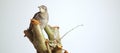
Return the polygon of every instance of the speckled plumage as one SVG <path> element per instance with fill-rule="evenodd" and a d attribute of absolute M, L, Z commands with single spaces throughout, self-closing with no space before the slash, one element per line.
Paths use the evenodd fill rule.
<path fill-rule="evenodd" d="M 41 30 L 43 30 L 47 24 L 48 22 L 49 16 L 47 11 L 47 7 L 43 5 L 42 5 L 38 7 L 40 11 L 36 13 L 33 17 L 33 19 L 35 19 L 39 21 L 40 23 Z M 29 30 L 33 29 L 32 28 L 32 25 L 30 24 Z"/>

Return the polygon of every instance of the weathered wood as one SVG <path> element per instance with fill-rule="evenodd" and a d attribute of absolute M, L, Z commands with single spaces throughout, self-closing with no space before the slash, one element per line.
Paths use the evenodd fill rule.
<path fill-rule="evenodd" d="M 48 36 L 49 40 L 54 40 L 54 32 L 53 28 L 49 25 L 46 25 L 46 27 L 44 29 Z"/>
<path fill-rule="evenodd" d="M 41 29 L 40 28 L 40 22 L 34 19 L 32 19 L 31 22 L 32 26 L 32 30 L 30 32 L 29 29 L 24 31 L 25 35 L 26 37 L 27 35 L 27 38 L 31 41 L 35 48 L 37 52 L 38 53 L 62 53 L 63 50 L 62 47 L 60 36 L 59 31 L 59 27 L 57 26 L 52 27 L 49 25 L 47 25 L 44 29 L 47 34 L 49 39 L 45 39 L 44 35 Z"/>
<path fill-rule="evenodd" d="M 43 53 L 47 53 L 47 49 L 45 43 L 45 38 L 43 34 L 41 28 L 40 30 L 40 25 L 39 21 L 38 21 L 34 19 L 32 19 L 31 22 L 33 25 L 33 30 L 32 28 L 33 32 L 33 36 L 34 40 L 33 41 L 34 45 L 38 52 Z"/>
<path fill-rule="evenodd" d="M 57 26 L 52 27 L 49 25 L 48 24 L 45 28 L 45 30 L 48 36 L 50 44 L 49 42 L 49 44 L 52 48 L 52 53 L 62 53 L 62 46 L 60 38 L 59 29 L 59 27 Z"/>

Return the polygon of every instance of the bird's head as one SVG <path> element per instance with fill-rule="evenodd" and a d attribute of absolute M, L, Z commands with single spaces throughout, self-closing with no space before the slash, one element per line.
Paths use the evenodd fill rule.
<path fill-rule="evenodd" d="M 44 5 L 40 5 L 42 6 L 38 6 L 39 9 L 41 13 L 43 13 L 47 12 L 47 7 Z"/>

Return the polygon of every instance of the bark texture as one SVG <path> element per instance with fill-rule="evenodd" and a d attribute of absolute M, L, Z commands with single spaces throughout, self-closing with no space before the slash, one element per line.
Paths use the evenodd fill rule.
<path fill-rule="evenodd" d="M 44 29 L 48 36 L 48 39 L 45 38 L 43 33 L 41 29 L 40 28 L 40 22 L 38 20 L 32 19 L 31 22 L 32 26 L 33 24 L 32 31 L 29 31 L 29 29 L 25 30 L 24 29 L 25 37 L 27 37 L 34 46 L 34 48 L 35 48 L 37 53 L 62 53 L 63 49 L 64 51 L 64 53 L 69 53 L 67 51 L 62 48 L 62 46 L 59 32 L 59 27 L 57 26 L 51 27 L 53 26 L 47 25 L 46 26 Z"/>

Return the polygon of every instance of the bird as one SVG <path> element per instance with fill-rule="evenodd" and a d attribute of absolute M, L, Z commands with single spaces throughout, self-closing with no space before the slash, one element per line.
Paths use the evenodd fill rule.
<path fill-rule="evenodd" d="M 48 11 L 46 6 L 44 5 L 40 5 L 42 6 L 38 6 L 39 10 L 39 12 L 35 13 L 35 14 L 32 19 L 38 20 L 40 23 L 40 29 L 43 30 L 47 24 L 49 19 Z M 32 29 L 32 25 L 31 23 L 28 30 L 31 31 Z"/>

